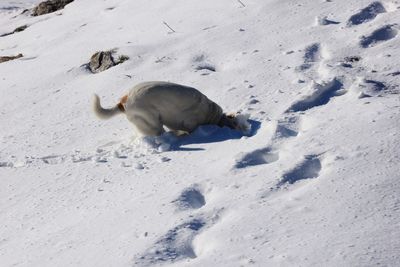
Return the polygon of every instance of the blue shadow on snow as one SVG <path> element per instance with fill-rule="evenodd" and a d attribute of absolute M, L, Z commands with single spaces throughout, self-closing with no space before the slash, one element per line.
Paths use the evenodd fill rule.
<path fill-rule="evenodd" d="M 177 137 L 171 138 L 174 140 L 167 140 L 167 143 L 171 146 L 170 149 L 172 151 L 196 151 L 205 150 L 202 148 L 192 148 L 182 147 L 185 146 L 195 144 L 205 144 L 210 143 L 221 142 L 226 141 L 232 139 L 239 139 L 245 136 L 251 137 L 255 135 L 261 126 L 260 122 L 253 120 L 247 120 L 250 124 L 250 131 L 248 134 L 244 134 L 236 130 L 231 129 L 227 127 L 222 128 L 215 125 L 206 125 L 198 127 L 195 131 L 188 135 Z"/>

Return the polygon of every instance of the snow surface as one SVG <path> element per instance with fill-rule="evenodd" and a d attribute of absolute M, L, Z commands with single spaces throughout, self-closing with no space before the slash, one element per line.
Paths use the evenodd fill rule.
<path fill-rule="evenodd" d="M 35 18 L 21 11 L 32 7 L 40 1 L 2 1 L 0 5 L 0 35 L 11 32 L 17 27 L 28 24 L 27 30 L 0 38 L 0 56 L 23 54 L 22 58 L 0 64 L 0 266 L 379 266 L 400 266 L 400 100 L 399 1 L 329 0 L 274 0 L 166 1 L 76 0 L 60 11 Z M 158 138 L 142 138 L 135 136 L 132 126 L 122 115 L 106 122 L 97 120 L 89 108 L 93 93 L 100 93 L 104 106 L 112 106 L 133 85 L 148 80 L 166 80 L 196 87 L 229 112 L 236 111 L 250 114 L 251 131 L 247 137 L 229 129 L 210 126 L 201 127 L 190 136 L 179 138 L 166 134 Z M 83 67 L 95 51 L 115 49 L 118 54 L 129 56 L 129 60 L 102 73 L 92 74 Z"/>

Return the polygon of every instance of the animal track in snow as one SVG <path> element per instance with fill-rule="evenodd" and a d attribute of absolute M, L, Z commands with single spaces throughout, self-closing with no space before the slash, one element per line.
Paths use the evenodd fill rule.
<path fill-rule="evenodd" d="M 9 168 L 14 167 L 14 164 L 11 162 L 0 162 L 0 167 L 11 167 Z"/>
<path fill-rule="evenodd" d="M 312 108 L 319 106 L 324 105 L 328 103 L 332 97 L 340 95 L 346 92 L 341 90 L 343 86 L 342 82 L 335 78 L 333 80 L 327 83 L 323 84 L 319 84 L 317 83 L 313 84 L 313 88 L 314 92 L 310 95 L 309 95 L 298 101 L 292 104 L 286 112 L 294 112 L 305 111 Z"/>
<path fill-rule="evenodd" d="M 234 168 L 239 169 L 260 165 L 273 163 L 279 160 L 279 152 L 277 144 L 273 144 L 263 148 L 256 149 L 252 151 L 245 153 L 239 154 L 238 159 L 235 161 Z M 279 139 L 283 139 L 291 137 L 294 137 L 298 135 L 298 124 L 299 118 L 293 114 L 290 114 L 279 120 L 272 140 L 276 141 Z"/>
<path fill-rule="evenodd" d="M 297 71 L 303 71 L 311 68 L 314 63 L 320 60 L 320 51 L 321 47 L 319 43 L 313 43 L 305 48 L 305 52 L 303 58 L 303 64 L 297 67 L 296 68 Z"/>
<path fill-rule="evenodd" d="M 210 71 L 215 72 L 216 70 L 215 66 L 209 63 L 205 62 L 201 63 L 200 63 L 196 66 L 195 67 L 196 70 L 206 70 Z"/>
<path fill-rule="evenodd" d="M 400 75 L 400 71 L 396 71 L 391 73 L 390 73 L 385 76 L 396 76 Z"/>
<path fill-rule="evenodd" d="M 295 168 L 284 174 L 281 180 L 277 185 L 277 189 L 286 184 L 293 184 L 298 181 L 301 180 L 315 178 L 319 176 L 319 173 L 322 167 L 321 164 L 320 160 L 317 155 L 307 155 L 303 161 L 297 166 Z"/>
<path fill-rule="evenodd" d="M 209 72 L 215 72 L 216 70 L 216 68 L 214 64 L 210 63 L 206 56 L 202 54 L 201 55 L 195 56 L 192 61 L 193 61 L 193 65 L 192 65 L 196 72 L 197 71 L 202 71 L 201 75 L 207 75 L 211 73 Z"/>
<path fill-rule="evenodd" d="M 223 208 L 216 210 L 209 214 L 193 217 L 189 220 L 173 228 L 155 242 L 153 246 L 149 248 L 140 256 L 135 259 L 135 264 L 139 266 L 150 266 L 159 265 L 163 263 L 171 263 L 186 259 L 187 260 L 192 259 L 197 257 L 193 245 L 193 241 L 195 237 L 215 224 L 219 219 Z"/>
<path fill-rule="evenodd" d="M 317 17 L 316 18 L 316 24 L 320 26 L 333 25 L 331 24 L 337 25 L 335 24 L 340 24 L 340 22 L 334 21 L 329 19 L 325 16 L 319 16 Z"/>
<path fill-rule="evenodd" d="M 194 186 L 195 187 L 190 187 L 184 190 L 177 199 L 173 201 L 173 202 L 177 204 L 179 208 L 184 210 L 189 209 L 198 209 L 205 205 L 206 204 L 204 195 L 203 195 L 199 189 Z"/>
<path fill-rule="evenodd" d="M 357 13 L 351 16 L 347 22 L 347 26 L 352 26 L 361 24 L 369 21 L 374 19 L 377 15 L 381 13 L 385 13 L 386 11 L 384 7 L 380 2 L 377 1 L 372 3 L 366 7 L 362 9 Z"/>
<path fill-rule="evenodd" d="M 171 230 L 170 230 L 154 244 L 154 246 L 145 252 L 144 255 L 139 258 L 136 263 L 142 266 L 150 266 L 164 262 L 176 262 L 176 261 L 188 258 L 196 258 L 196 255 L 192 246 L 192 242 L 194 238 L 198 233 L 206 224 L 204 220 L 197 218 L 179 225 Z"/>
<path fill-rule="evenodd" d="M 44 163 L 52 165 L 63 163 L 65 159 L 65 156 L 56 155 L 52 155 L 50 156 L 42 157 L 41 159 Z"/>
<path fill-rule="evenodd" d="M 94 156 L 88 155 L 75 154 L 71 156 L 71 159 L 73 163 L 77 163 L 82 162 L 90 161 L 94 158 L 92 157 Z"/>
<path fill-rule="evenodd" d="M 378 81 L 372 80 L 365 80 L 365 83 L 369 84 L 373 84 L 372 85 L 374 89 L 374 90 L 379 91 L 384 90 L 386 87 L 384 83 Z"/>
<path fill-rule="evenodd" d="M 279 160 L 279 154 L 278 152 L 273 150 L 269 147 L 266 148 L 258 149 L 251 152 L 247 153 L 238 160 L 236 161 L 235 168 L 245 168 L 250 166 L 254 166 L 264 164 L 268 164 L 276 161 Z"/>
<path fill-rule="evenodd" d="M 356 83 L 355 87 L 356 86 L 360 93 L 358 97 L 361 98 L 377 96 L 381 95 L 387 88 L 387 86 L 382 82 L 374 80 L 366 79 L 359 79 Z"/>
<path fill-rule="evenodd" d="M 365 48 L 372 47 L 382 42 L 387 41 L 396 37 L 398 31 L 395 27 L 395 25 L 386 25 L 372 32 L 370 35 L 366 36 L 362 36 L 360 42 L 361 47 Z"/>
<path fill-rule="evenodd" d="M 361 57 L 359 56 L 346 56 L 348 57 L 344 57 L 344 59 L 338 62 L 338 65 L 347 68 L 353 68 L 353 64 L 357 64 L 361 59 Z"/>
<path fill-rule="evenodd" d="M 298 135 L 298 131 L 299 118 L 298 116 L 290 115 L 290 116 L 283 117 L 285 118 L 279 120 L 277 126 L 274 137 L 275 139 L 280 138 L 285 138 L 294 137 Z"/>

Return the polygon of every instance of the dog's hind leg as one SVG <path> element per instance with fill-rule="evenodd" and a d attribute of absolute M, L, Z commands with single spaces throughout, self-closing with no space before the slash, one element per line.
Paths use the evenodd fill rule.
<path fill-rule="evenodd" d="M 129 118 L 128 118 L 136 127 L 139 132 L 144 135 L 149 136 L 158 136 L 164 133 L 165 131 L 162 124 L 160 120 L 155 118 L 149 119 L 139 115 L 135 115 Z"/>

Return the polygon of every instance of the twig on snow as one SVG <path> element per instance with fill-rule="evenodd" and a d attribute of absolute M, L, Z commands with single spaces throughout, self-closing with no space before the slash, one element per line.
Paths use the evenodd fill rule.
<path fill-rule="evenodd" d="M 172 28 L 164 21 L 163 20 L 163 24 L 167 26 L 172 32 L 173 33 L 177 32 Z"/>
<path fill-rule="evenodd" d="M 240 0 L 236 0 L 244 7 L 246 7 L 244 3 Z"/>

